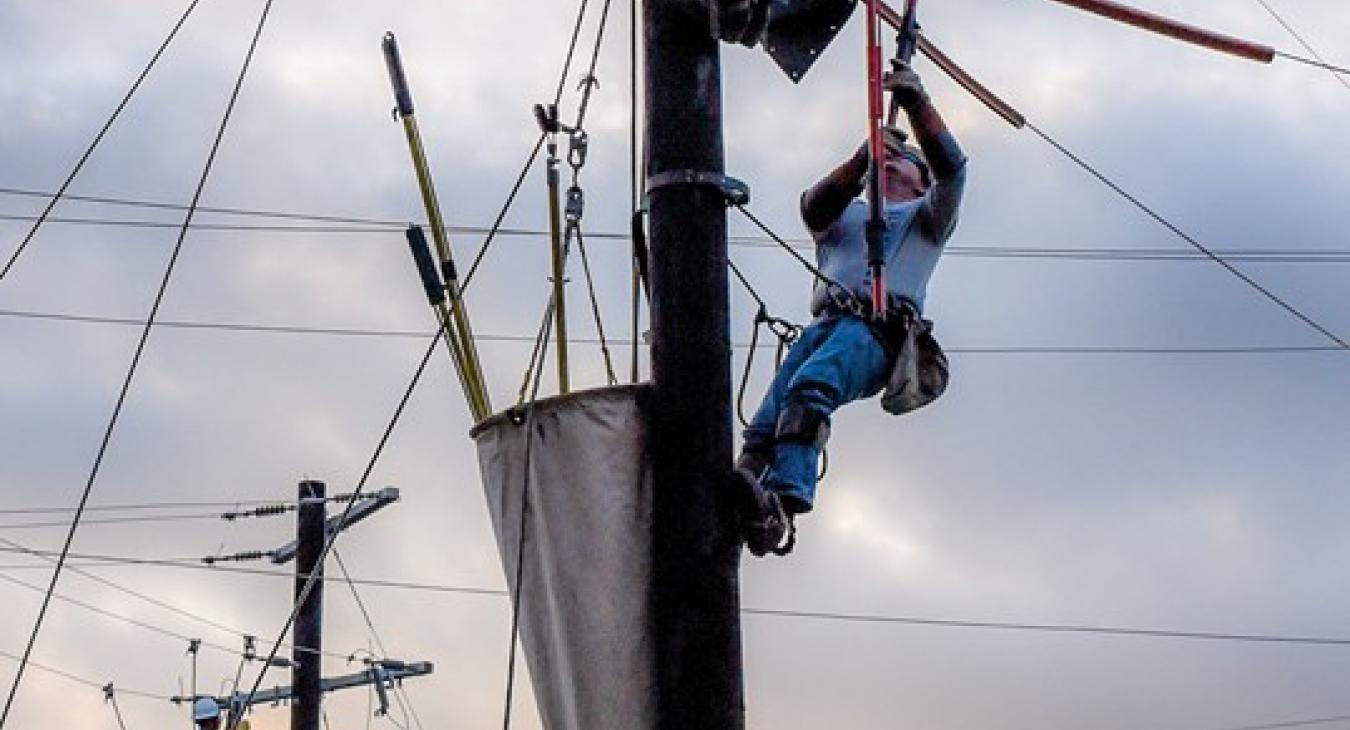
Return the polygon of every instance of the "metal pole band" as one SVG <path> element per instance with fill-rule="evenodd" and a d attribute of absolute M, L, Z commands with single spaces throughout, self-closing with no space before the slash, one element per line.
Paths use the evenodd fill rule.
<path fill-rule="evenodd" d="M 720 173 L 683 169 L 681 170 L 670 170 L 648 176 L 646 183 L 646 189 L 648 197 L 654 190 L 673 185 L 699 185 L 716 187 L 730 205 L 748 205 L 750 201 L 750 188 L 745 182 Z"/>

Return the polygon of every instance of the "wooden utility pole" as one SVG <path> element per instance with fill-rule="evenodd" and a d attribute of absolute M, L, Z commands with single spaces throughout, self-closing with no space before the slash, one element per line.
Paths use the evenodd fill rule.
<path fill-rule="evenodd" d="M 320 730 L 322 694 L 322 610 L 324 586 L 322 556 L 326 538 L 326 514 L 325 483 L 316 481 L 304 481 L 299 484 L 299 500 L 297 512 L 297 538 L 295 596 L 298 601 L 312 572 L 316 576 L 305 601 L 296 615 L 293 631 L 293 656 L 292 683 L 295 699 L 291 707 L 291 730 Z"/>
<path fill-rule="evenodd" d="M 653 405 L 652 448 L 654 476 L 654 601 L 657 637 L 659 727 L 663 730 L 742 730 L 744 721 L 738 586 L 739 539 L 736 518 L 726 481 L 732 461 L 731 390 L 725 199 L 719 187 L 724 170 L 719 43 L 713 34 L 706 4 L 687 0 L 644 0 L 647 176 L 649 195 Z"/>

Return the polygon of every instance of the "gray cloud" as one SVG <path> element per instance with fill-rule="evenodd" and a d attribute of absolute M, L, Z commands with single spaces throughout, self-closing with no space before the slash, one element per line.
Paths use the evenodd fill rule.
<path fill-rule="evenodd" d="M 802 547 L 791 561 L 746 564 L 744 603 L 757 607 L 1245 632 L 1345 635 L 1346 591 L 1346 363 L 1335 353 L 1284 356 L 1128 357 L 954 356 L 955 386 L 939 407 L 896 421 L 861 403 L 840 413 L 819 511 L 803 521 Z M 981 1 L 926 7 L 925 28 L 961 62 L 1042 126 L 1193 233 L 1219 248 L 1342 249 L 1350 95 L 1325 73 L 1283 62 L 1259 67 L 1129 31 L 1050 3 Z M 399 32 L 446 215 L 457 224 L 489 224 L 536 135 L 528 107 L 551 96 L 575 3 L 278 4 L 205 193 L 205 203 L 399 219 L 421 215 L 378 51 L 382 31 Z M 1035 635 L 749 617 L 745 620 L 750 728 L 1207 728 L 1345 713 L 1343 649 Z M 296 480 L 314 476 L 345 492 L 353 486 L 424 346 L 415 341 L 155 330 L 95 493 L 95 503 L 292 496 Z M 946 345 L 1320 345 L 1316 335 L 1211 264 L 950 259 L 935 279 L 930 300 Z M 0 108 L 0 185 L 52 189 L 62 178 L 183 4 L 83 2 L 0 6 Z M 192 231 L 162 313 L 165 318 L 424 330 L 431 326 L 399 233 L 340 236 Z M 491 588 L 503 585 L 467 432 L 470 419 L 440 353 L 371 480 L 402 487 L 406 499 L 339 544 L 354 575 Z M 135 329 L 0 318 L 0 490 L 5 508 L 74 503 L 135 340 Z M 970 153 L 973 177 L 956 244 L 1001 246 L 1183 248 L 1028 133 L 1012 131 L 925 66 L 931 88 Z M 850 27 L 802 85 L 793 87 L 757 52 L 726 48 L 727 166 L 754 186 L 756 211 L 794 238 L 797 192 L 858 143 L 863 97 L 858 27 Z M 204 4 L 72 189 L 77 192 L 187 202 L 253 22 L 254 4 Z M 427 726 L 485 726 L 500 718 L 509 614 L 503 598 L 362 588 L 391 653 L 436 661 L 437 675 L 406 685 Z M 48 225 L 0 289 L 0 308 L 144 317 L 174 231 Z M 189 667 L 175 642 L 57 603 L 37 649 L 37 660 L 98 681 L 172 694 Z M 587 226 L 622 232 L 628 215 L 626 7 L 616 7 L 591 118 Z M 265 635 L 280 626 L 291 587 L 285 579 L 124 567 L 98 573 L 233 626 Z M 207 521 L 164 526 L 86 526 L 76 538 L 76 551 L 173 557 L 269 547 L 288 538 L 289 519 L 230 524 Z M 502 238 L 468 295 L 479 333 L 531 333 L 546 296 L 547 255 L 540 239 Z M 1350 329 L 1341 264 L 1244 264 L 1242 268 L 1344 336 Z M 112 721 L 97 692 L 35 670 L 26 678 L 13 727 L 107 728 Z M 1140 1 L 1139 5 L 1295 49 L 1257 3 Z M 777 313 L 803 320 L 809 278 L 773 250 L 733 250 Z M 590 250 L 611 337 L 628 332 L 626 246 L 595 239 Z M 169 629 L 235 641 L 68 573 L 61 591 Z M 1331 58 L 1345 44 L 1350 10 L 1330 4 L 1277 4 Z M 513 400 L 529 344 L 482 344 L 497 405 Z M 329 648 L 346 653 L 369 641 L 343 585 L 329 584 Z M 35 593 L 3 586 L 12 618 L 0 632 L 0 650 L 20 649 L 36 607 Z M 181 722 L 181 708 L 126 696 L 121 703 L 131 727 Z M 543 227 L 542 168 L 535 168 L 508 225 Z M 365 696 L 334 697 L 328 710 L 335 729 L 364 723 Z M 63 202 L 58 213 L 178 220 L 174 214 Z M 577 345 L 578 381 L 603 382 L 597 348 Z M 202 654 L 204 685 L 234 674 L 229 656 Z M 59 546 L 60 530 L 23 530 L 5 536 L 45 549 Z M 747 338 L 752 305 L 735 291 L 732 330 Z M 34 214 L 42 201 L 2 196 L 0 213 Z M 574 264 L 575 330 L 592 333 Z M 26 226 L 0 221 L 0 252 L 8 252 Z M 285 709 L 258 713 L 257 730 L 284 726 Z M 763 353 L 749 388 L 753 399 L 769 377 Z M 459 236 L 456 253 L 467 262 L 481 237 Z"/>

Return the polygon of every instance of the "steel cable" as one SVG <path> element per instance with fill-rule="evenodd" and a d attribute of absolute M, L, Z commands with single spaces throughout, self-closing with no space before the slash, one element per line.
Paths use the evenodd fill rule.
<path fill-rule="evenodd" d="M 0 271 L 0 282 L 4 279 L 74 180 L 129 102 L 198 5 L 201 0 L 192 0 L 139 75 L 79 159 L 27 232 L 21 242 Z"/>
<path fill-rule="evenodd" d="M 11 686 L 3 709 L 0 713 L 0 728 L 4 727 L 10 713 L 24 674 L 26 665 L 37 639 L 65 560 L 89 498 L 144 350 L 156 316 L 162 303 L 184 243 L 195 208 L 199 202 L 226 131 L 271 8 L 273 0 L 266 0 L 239 73 L 194 192 L 185 218 L 159 286 L 100 445 L 54 571 Z"/>

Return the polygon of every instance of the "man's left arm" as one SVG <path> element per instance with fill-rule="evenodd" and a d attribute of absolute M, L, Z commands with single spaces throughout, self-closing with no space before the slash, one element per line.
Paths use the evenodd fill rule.
<path fill-rule="evenodd" d="M 929 165 L 934 181 L 924 197 L 925 217 L 935 238 L 942 243 L 949 237 L 955 226 L 964 189 L 966 157 L 924 88 L 918 75 L 910 67 L 901 67 L 887 75 L 886 87 L 896 93 L 901 106 L 906 112 L 918 144 Z"/>

